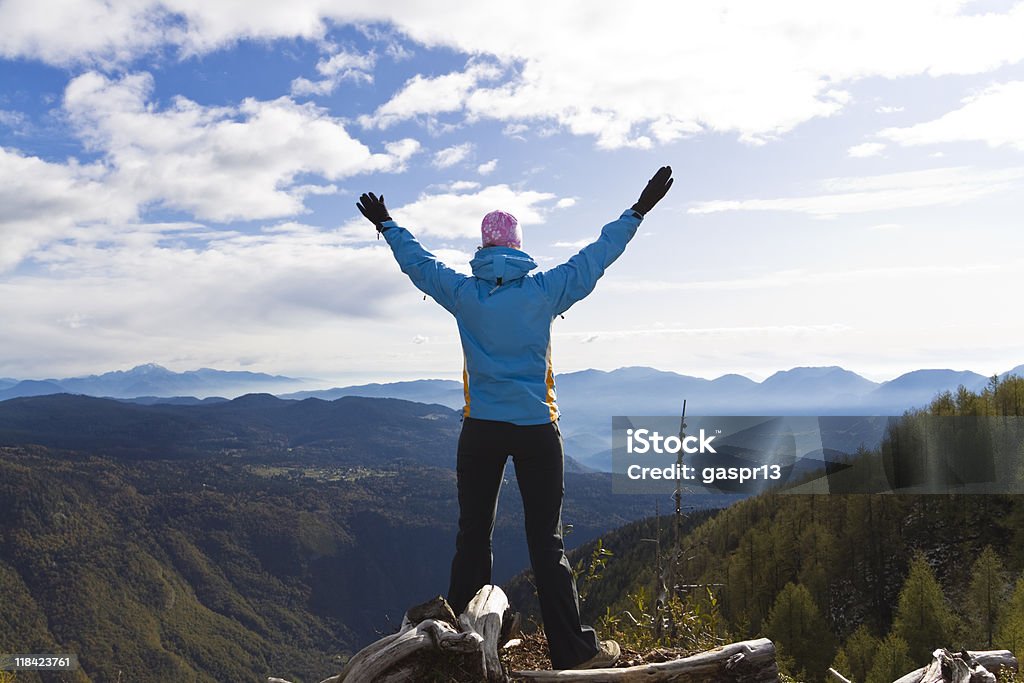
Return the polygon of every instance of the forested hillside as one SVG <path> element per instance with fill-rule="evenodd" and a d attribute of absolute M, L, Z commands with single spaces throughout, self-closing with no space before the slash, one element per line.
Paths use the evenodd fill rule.
<path fill-rule="evenodd" d="M 688 514 L 678 548 L 672 545 L 674 518 L 670 515 L 631 524 L 572 554 L 579 569 L 585 617 L 609 636 L 655 644 L 705 645 L 715 638 L 733 640 L 767 635 L 779 645 L 785 668 L 802 680 L 821 681 L 830 664 L 859 682 L 888 683 L 924 662 L 935 647 L 986 649 L 1000 647 L 1024 654 L 1024 496 L 1015 495 L 796 495 L 764 494 L 715 513 Z M 1024 416 L 1024 379 L 993 380 L 982 392 L 943 393 L 917 415 Z M 525 601 L 530 585 L 522 576 L 510 584 L 510 591 Z M 689 609 L 688 617 L 673 609 L 670 585 L 690 587 L 678 590 L 679 606 Z M 659 619 L 664 628 L 661 638 L 653 636 Z M 656 609 L 659 595 L 668 607 Z M 862 453 L 862 457 L 881 457 L 879 453 Z M 1017 466 L 1024 469 L 1023 450 Z"/>
<path fill-rule="evenodd" d="M 281 401 L 268 396 L 251 396 L 216 405 L 147 407 L 84 397 L 54 396 L 0 402 L 0 653 L 75 652 L 83 666 L 77 681 L 250 681 L 274 674 L 298 681 L 318 681 L 336 672 L 338 661 L 397 625 L 407 607 L 446 591 L 457 516 L 454 461 L 458 416 L 445 408 L 389 399 Z M 643 514 L 645 500 L 618 496 L 608 500 L 609 474 L 567 473 L 566 521 L 577 529 L 573 542 L 588 540 Z M 495 534 L 495 576 L 508 577 L 528 564 L 521 508 L 510 467 Z M 60 680 L 20 671 L 17 682 Z"/>

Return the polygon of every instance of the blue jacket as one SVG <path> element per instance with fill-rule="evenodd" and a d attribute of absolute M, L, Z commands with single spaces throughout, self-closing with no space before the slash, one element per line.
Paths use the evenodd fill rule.
<path fill-rule="evenodd" d="M 390 220 L 382 223 L 383 233 L 402 271 L 424 292 L 456 317 L 464 355 L 463 379 L 465 398 L 464 416 L 524 425 L 543 424 L 559 419 L 551 357 L 551 326 L 553 319 L 590 293 L 608 266 L 620 256 L 642 220 L 642 215 L 628 209 L 620 218 L 604 226 L 599 238 L 561 265 L 541 273 L 531 274 L 538 264 L 525 252 L 509 247 L 481 248 L 471 262 L 473 276 L 462 275 L 437 260 L 406 230 Z"/>

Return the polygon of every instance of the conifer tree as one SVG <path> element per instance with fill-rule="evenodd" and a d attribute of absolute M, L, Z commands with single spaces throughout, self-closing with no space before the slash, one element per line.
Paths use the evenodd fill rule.
<path fill-rule="evenodd" d="M 954 621 L 940 586 L 924 556 L 919 552 L 911 562 L 909 573 L 900 594 L 892 631 L 906 642 L 911 659 L 920 665 L 927 662 L 936 648 L 950 647 Z"/>
<path fill-rule="evenodd" d="M 978 644 L 984 644 L 986 648 L 992 648 L 997 618 L 1006 588 L 1006 581 L 1002 562 L 991 546 L 987 546 L 972 566 L 967 598 L 972 616 L 977 629 L 969 640 Z"/>
<path fill-rule="evenodd" d="M 906 641 L 894 632 L 891 632 L 881 644 L 874 658 L 872 666 L 864 683 L 889 683 L 914 670 L 916 666 L 908 653 L 908 645 Z"/>
<path fill-rule="evenodd" d="M 997 625 L 995 641 L 996 647 L 1008 649 L 1019 656 L 1024 650 L 1024 573 L 1017 581 L 1011 599 L 1004 604 L 1001 610 Z"/>
<path fill-rule="evenodd" d="M 833 656 L 833 639 L 826 623 L 807 588 L 801 584 L 787 583 L 778 595 L 765 624 L 765 633 L 789 656 L 795 660 L 796 668 L 805 671 L 809 677 L 816 680 L 822 678 Z"/>
<path fill-rule="evenodd" d="M 849 664 L 849 672 L 839 671 L 856 683 L 863 683 L 867 678 L 880 644 L 879 640 L 873 636 L 865 624 L 861 624 L 848 639 L 844 647 Z"/>
<path fill-rule="evenodd" d="M 801 567 L 796 579 L 810 591 L 819 609 L 827 612 L 830 605 L 830 571 L 835 553 L 835 542 L 833 537 L 823 525 L 814 521 L 806 527 L 800 537 L 798 545 L 799 552 L 794 551 L 793 556 L 800 558 Z"/>
<path fill-rule="evenodd" d="M 830 667 L 840 674 L 846 677 L 850 677 L 850 664 L 844 648 L 840 647 Z"/>

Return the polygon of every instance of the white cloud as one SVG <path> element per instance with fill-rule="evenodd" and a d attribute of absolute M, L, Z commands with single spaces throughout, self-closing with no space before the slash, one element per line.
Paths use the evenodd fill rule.
<path fill-rule="evenodd" d="M 482 164 L 477 167 L 477 172 L 481 175 L 488 175 L 493 172 L 496 168 L 498 163 L 498 159 L 494 158 Z"/>
<path fill-rule="evenodd" d="M 968 167 L 942 168 L 859 177 L 831 178 L 819 182 L 824 194 L 766 199 L 720 200 L 699 202 L 688 209 L 688 213 L 701 214 L 728 211 L 784 211 L 804 213 L 819 217 L 895 209 L 956 205 L 996 193 L 1019 187 L 1024 179 L 1024 167 L 984 170 Z"/>
<path fill-rule="evenodd" d="M 531 9 L 520 4 L 458 13 L 457 19 L 437 12 L 431 17 L 396 13 L 395 19 L 415 41 L 458 48 L 469 54 L 491 54 L 514 63 L 517 68 L 494 84 L 476 81 L 469 68 L 436 78 L 462 84 L 441 106 L 428 100 L 420 110 L 401 92 L 393 102 L 405 119 L 421 113 L 459 112 L 471 120 L 488 117 L 516 123 L 536 119 L 550 121 L 575 134 L 595 137 L 599 148 L 650 147 L 654 140 L 664 143 L 702 131 L 735 132 L 743 143 L 763 145 L 805 121 L 839 112 L 853 97 L 842 85 L 864 78 L 985 72 L 1024 59 L 1024 47 L 1016 37 L 1024 30 L 1024 4 L 1003 15 L 959 16 L 957 3 L 934 3 L 918 0 L 894 4 L 877 1 L 841 7 L 832 4 L 739 2 L 659 6 L 656 23 L 625 5 L 582 11 L 575 5 Z M 542 13 L 558 38 L 537 27 L 534 18 Z M 644 34 L 644 41 L 621 41 L 621 35 Z M 616 50 L 594 50 L 594 45 L 617 44 Z"/>
<path fill-rule="evenodd" d="M 328 59 L 319 61 L 316 68 L 319 73 L 328 77 L 352 78 L 356 80 L 372 80 L 372 76 L 366 72 L 373 70 L 376 59 L 374 54 L 362 54 L 343 50 L 339 50 Z"/>
<path fill-rule="evenodd" d="M 312 311 L 325 316 L 386 318 L 388 298 L 405 289 L 406 282 L 400 277 L 396 279 L 397 265 L 383 241 L 373 241 L 366 245 L 351 245 L 335 232 L 297 223 L 284 223 L 253 233 L 219 231 L 205 235 L 200 246 L 192 247 L 169 240 L 165 227 L 149 243 L 116 242 L 111 246 L 83 241 L 68 245 L 55 245 L 48 250 L 49 260 L 64 275 L 84 277 L 107 274 L 153 282 L 154 287 L 180 276 L 175 273 L 189 273 L 194 284 L 186 286 L 211 291 L 213 311 L 203 314 L 212 321 L 219 317 L 238 317 L 243 320 L 265 320 L 274 310 L 287 318 L 286 308 L 304 316 Z M 205 307 L 198 295 L 182 305 Z M 464 255 L 460 252 L 442 250 L 438 253 Z"/>
<path fill-rule="evenodd" d="M 982 91 L 962 100 L 963 106 L 934 120 L 905 127 L 896 127 L 883 129 L 877 134 L 905 146 L 927 145 L 946 142 L 976 141 L 985 143 L 991 147 L 1009 146 L 1024 151 L 1024 128 L 1020 123 L 1024 118 L 1024 80 L 991 85 Z"/>
<path fill-rule="evenodd" d="M 317 63 L 316 68 L 323 78 L 317 81 L 312 81 L 303 77 L 297 78 L 291 83 L 291 91 L 293 95 L 326 95 L 332 93 L 344 80 L 350 80 L 356 83 L 373 83 L 373 77 L 372 72 L 377 58 L 373 53 L 365 54 L 340 50 L 329 57 L 321 60 Z"/>
<path fill-rule="evenodd" d="M 564 208 L 568 208 L 574 206 L 576 202 L 575 198 L 568 197 L 566 198 L 559 199 L 555 206 L 560 209 Z"/>
<path fill-rule="evenodd" d="M 901 106 L 888 106 L 884 105 L 876 108 L 876 113 L 895 113 L 904 111 L 905 107 Z"/>
<path fill-rule="evenodd" d="M 304 0 L 284 4 L 260 0 L 245 3 L 196 0 L 84 0 L 56 5 L 56 0 L 6 0 L 0 6 L 0 54 L 63 64 L 79 61 L 123 62 L 141 53 L 171 47 L 186 55 L 208 52 L 244 39 L 323 39 L 332 24 L 384 24 L 423 47 L 451 49 L 473 57 L 466 68 L 446 75 L 418 75 L 362 123 L 382 127 L 401 120 L 452 113 L 471 119 L 490 118 L 517 123 L 540 119 L 576 134 L 596 137 L 599 147 L 647 146 L 703 131 L 730 132 L 749 144 L 764 144 L 809 119 L 835 114 L 852 100 L 846 85 L 861 79 L 984 73 L 1024 60 L 1024 2 L 1004 12 L 964 14 L 961 1 L 905 0 L 897 3 L 875 0 L 842 5 L 798 1 L 766 4 L 752 0 L 727 0 L 717 3 L 658 4 L 645 13 L 628 4 L 590 6 L 530 1 L 497 6 L 444 0 L 436 3 Z M 643 40 L 623 40 L 639 34 Z"/>
<path fill-rule="evenodd" d="M 459 163 L 466 159 L 471 153 L 473 149 L 473 144 L 468 142 L 440 150 L 435 153 L 432 163 L 437 168 L 441 169 L 450 167 Z"/>
<path fill-rule="evenodd" d="M 880 155 L 883 150 L 885 149 L 886 145 L 882 143 L 875 143 L 867 142 L 847 148 L 848 156 L 856 158 L 863 158 Z"/>
<path fill-rule="evenodd" d="M 22 112 L 0 109 L 0 125 L 6 126 L 12 128 L 19 128 L 25 125 L 26 121 L 26 117 Z"/>
<path fill-rule="evenodd" d="M 298 77 L 292 81 L 290 91 L 293 96 L 327 95 L 333 92 L 338 85 L 338 81 L 331 79 L 325 79 L 317 81 L 312 81 L 304 77 Z"/>
<path fill-rule="evenodd" d="M 392 41 L 387 43 L 385 49 L 385 53 L 392 59 L 397 62 L 409 60 L 414 57 L 414 53 L 397 41 Z"/>
<path fill-rule="evenodd" d="M 456 181 L 450 184 L 449 189 L 453 192 L 461 192 L 476 189 L 480 187 L 480 183 L 473 181 Z"/>
<path fill-rule="evenodd" d="M 333 182 L 359 173 L 402 171 L 407 160 L 420 149 L 418 141 L 408 138 L 385 143 L 383 152 L 375 153 L 348 134 L 341 122 L 317 107 L 283 98 L 271 101 L 245 100 L 237 106 L 205 107 L 179 96 L 163 109 L 151 102 L 153 80 L 147 73 L 129 74 L 115 81 L 92 71 L 72 79 L 66 89 L 62 108 L 89 151 L 99 153 L 100 161 L 84 165 L 73 159 L 62 162 L 47 161 L 0 147 L 0 205 L 5 206 L 0 219 L 0 270 L 9 269 L 50 242 L 74 236 L 79 240 L 82 230 L 135 230 L 131 224 L 152 205 L 184 210 L 201 219 L 220 221 L 287 216 L 305 212 L 305 198 L 339 191 Z"/>
<path fill-rule="evenodd" d="M 72 238 L 50 243 L 35 254 L 40 267 L 27 274 L 15 273 L 0 279 L 0 318 L 18 323 L 0 326 L 0 347 L 11 351 L 0 358 L 7 371 L 24 361 L 18 376 L 26 376 L 32 363 L 72 364 L 88 357 L 89 362 L 112 368 L 128 361 L 163 360 L 185 356 L 197 359 L 192 366 L 216 364 L 227 353 L 232 366 L 240 356 L 253 356 L 272 365 L 283 360 L 302 365 L 304 357 L 330 358 L 341 353 L 365 356 L 381 340 L 383 329 L 398 316 L 395 307 L 409 300 L 409 286 L 383 242 L 357 247 L 343 244 L 336 234 L 295 223 L 284 223 L 252 235 L 225 231 L 202 233 L 192 225 L 139 225 L 75 232 Z M 195 238 L 187 244 L 177 239 L 179 234 Z"/>
<path fill-rule="evenodd" d="M 421 145 L 417 140 L 410 138 L 404 138 L 399 140 L 385 143 L 385 151 L 399 161 L 399 167 L 394 170 L 400 170 L 404 170 L 404 164 L 410 157 L 420 151 Z"/>
<path fill-rule="evenodd" d="M 331 0 L 296 0 L 287 4 L 265 0 L 229 0 L 222 2 L 209 2 L 205 0 L 134 0 L 137 7 L 147 7 L 151 11 L 154 6 L 160 7 L 176 21 L 179 25 L 164 23 L 163 37 L 167 43 L 178 47 L 185 56 L 208 53 L 243 39 L 270 40 L 281 38 L 296 38 L 318 41 L 323 39 L 327 30 L 326 20 L 330 15 Z M 83 0 L 90 3 L 98 0 Z"/>
<path fill-rule="evenodd" d="M 665 327 L 639 328 L 620 330 L 609 330 L 562 333 L 554 333 L 555 337 L 578 339 L 581 343 L 590 343 L 599 339 L 603 341 L 644 337 L 740 336 L 745 335 L 829 335 L 849 332 L 852 328 L 847 325 L 839 323 L 813 325 L 780 325 L 717 327 Z"/>
<path fill-rule="evenodd" d="M 313 174 L 332 181 L 367 172 L 403 170 L 405 161 L 418 150 L 418 142 L 408 139 L 385 145 L 386 153 L 372 153 L 368 147 L 350 136 L 341 122 L 311 104 L 299 104 L 286 97 L 266 102 L 248 98 L 237 106 L 205 107 L 180 96 L 162 111 L 150 102 L 154 82 L 148 74 L 130 74 L 114 82 L 93 71 L 72 79 L 65 92 L 64 106 L 76 130 L 92 148 L 103 153 L 115 176 L 112 181 L 134 195 L 139 203 L 154 203 L 188 211 L 200 218 L 221 221 L 294 215 L 304 210 L 303 197 L 316 191 L 295 182 L 301 174 Z"/>
<path fill-rule="evenodd" d="M 581 239 L 574 241 L 558 241 L 552 244 L 553 247 L 560 248 L 567 248 L 580 249 L 591 243 L 594 239 Z"/>
<path fill-rule="evenodd" d="M 650 131 L 659 142 L 666 143 L 694 135 L 703 131 L 704 129 L 697 121 L 676 118 L 672 116 L 663 116 L 653 121 L 649 125 Z"/>
<path fill-rule="evenodd" d="M 506 210 L 516 216 L 520 224 L 526 228 L 544 223 L 546 214 L 551 208 L 544 205 L 555 199 L 555 194 L 513 188 L 504 184 L 486 186 L 473 193 L 449 191 L 433 194 L 422 194 L 414 201 L 402 206 L 389 206 L 389 212 L 401 226 L 408 228 L 414 234 L 448 239 L 461 238 L 478 240 L 480 233 L 480 221 L 485 214 L 496 209 Z M 340 233 L 345 239 L 362 241 L 370 238 L 366 228 L 366 220 L 360 217 L 344 224 Z M 524 238 L 529 239 L 529 229 Z"/>
<path fill-rule="evenodd" d="M 526 140 L 521 134 L 530 129 L 526 124 L 518 123 L 509 123 L 504 127 L 502 133 L 508 136 L 522 140 Z"/>
<path fill-rule="evenodd" d="M 146 50 L 154 48 L 168 40 L 164 27 L 165 13 L 155 2 L 105 2 L 101 0 L 84 0 L 59 4 L 21 0 L 5 0 L 0 6 L 0 55 L 10 58 L 26 57 L 56 64 L 66 64 L 79 61 L 125 61 Z"/>
<path fill-rule="evenodd" d="M 603 285 L 605 289 L 613 291 L 634 292 L 717 291 L 759 290 L 769 288 L 801 287 L 852 282 L 874 282 L 882 279 L 923 281 L 929 279 L 946 282 L 954 278 L 1001 270 L 1000 266 L 980 263 L 951 266 L 901 266 L 851 269 L 839 271 L 825 271 L 815 272 L 798 269 L 774 271 L 760 276 L 723 280 L 685 281 L 655 280 L 632 280 L 614 279 Z"/>
<path fill-rule="evenodd" d="M 383 129 L 402 121 L 422 115 L 429 115 L 459 111 L 464 107 L 467 97 L 480 82 L 494 80 L 502 74 L 502 70 L 493 64 L 473 62 L 463 72 L 455 72 L 436 77 L 425 77 L 418 74 L 408 81 L 389 101 L 382 105 L 372 114 L 359 117 L 359 123 L 365 127 L 375 127 Z"/>
<path fill-rule="evenodd" d="M 830 89 L 825 91 L 824 96 L 828 99 L 844 105 L 849 103 L 854 99 L 851 93 L 845 90 L 835 89 Z"/>
<path fill-rule="evenodd" d="M 15 265 L 34 249 L 49 240 L 61 237 L 76 225 L 113 220 L 130 220 L 135 214 L 135 202 L 113 190 L 106 182 L 109 172 L 102 164 L 81 165 L 73 161 L 66 164 L 52 163 L 0 147 L 0 239 L 0 272 Z"/>

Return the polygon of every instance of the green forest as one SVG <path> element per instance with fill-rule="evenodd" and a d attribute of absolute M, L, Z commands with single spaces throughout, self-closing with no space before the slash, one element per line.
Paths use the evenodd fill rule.
<path fill-rule="evenodd" d="M 673 543 L 675 520 L 671 514 L 631 524 L 573 553 L 584 601 L 584 615 L 606 636 L 645 646 L 681 646 L 696 650 L 720 643 L 765 636 L 776 642 L 782 671 L 798 680 L 823 681 L 830 666 L 857 682 L 888 683 L 926 663 L 935 648 L 1024 651 L 1024 497 L 1017 495 L 911 495 L 861 494 L 797 495 L 769 493 L 744 500 L 716 514 L 701 512 L 686 515 L 678 542 Z M 982 392 L 959 391 L 940 394 L 927 407 L 906 413 L 906 421 L 929 415 L 1021 417 L 1024 413 L 1024 379 L 1011 377 L 1001 381 L 995 377 Z M 519 578 L 509 588 L 519 599 L 528 600 L 529 579 Z M 859 457 L 880 459 L 890 444 L 885 440 L 878 451 L 862 451 Z M 1024 451 L 1018 450 L 1016 478 L 1024 477 Z"/>
<path fill-rule="evenodd" d="M 62 395 L 0 402 L 0 445 L 0 459 L 0 653 L 75 653 L 83 668 L 75 673 L 18 672 L 17 683 L 106 681 L 205 682 L 264 680 L 271 675 L 306 683 L 334 675 L 348 656 L 399 625 L 405 609 L 445 591 L 457 516 L 454 459 L 458 414 L 439 407 L 387 399 L 288 402 L 258 395 L 210 406 L 139 406 L 95 398 Z M 580 542 L 642 516 L 640 497 L 607 500 L 608 474 L 567 473 L 566 517 L 577 527 Z M 505 495 L 496 534 L 496 571 L 508 577 L 527 564 L 522 512 L 517 496 Z"/>

